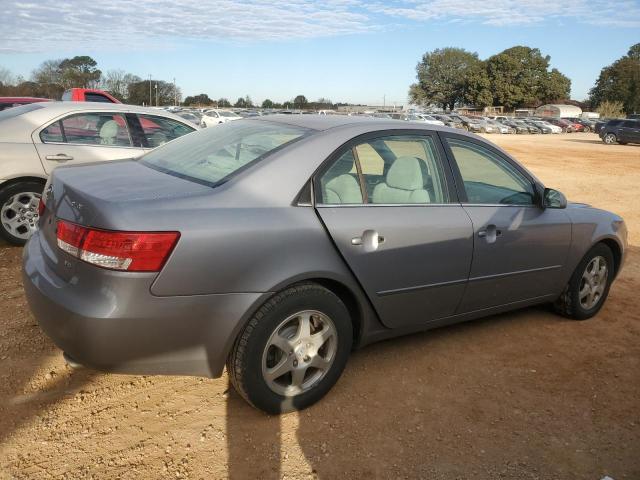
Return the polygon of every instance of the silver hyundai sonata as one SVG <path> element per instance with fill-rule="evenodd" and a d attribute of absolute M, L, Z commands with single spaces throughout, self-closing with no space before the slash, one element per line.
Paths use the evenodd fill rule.
<path fill-rule="evenodd" d="M 554 303 L 558 312 L 573 319 L 586 319 L 598 313 L 624 260 L 628 232 L 619 216 L 582 204 L 568 204 L 560 192 L 549 189 L 501 149 L 477 136 L 441 126 L 352 117 L 308 115 L 259 118 L 229 122 L 176 140 L 136 160 L 55 169 L 46 187 L 40 207 L 39 231 L 29 240 L 24 253 L 24 281 L 29 302 L 38 322 L 71 361 L 101 370 L 145 374 L 180 374 L 219 377 L 225 365 L 238 392 L 251 404 L 270 413 L 306 408 L 324 396 L 339 378 L 351 350 L 378 340 L 536 304 Z"/>

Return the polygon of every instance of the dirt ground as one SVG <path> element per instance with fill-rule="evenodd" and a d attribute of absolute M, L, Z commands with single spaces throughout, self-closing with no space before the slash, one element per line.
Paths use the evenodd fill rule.
<path fill-rule="evenodd" d="M 534 308 L 373 345 L 354 354 L 339 382 L 326 399 L 307 411 L 271 418 L 247 406 L 229 386 L 227 377 L 215 380 L 194 378 L 123 376 L 67 368 L 56 348 L 42 333 L 27 308 L 20 277 L 20 249 L 0 244 L 0 479 L 11 478 L 216 478 L 285 478 L 566 479 L 640 479 L 640 236 L 640 146 L 604 146 L 593 133 L 537 136 L 494 135 L 489 137 L 521 160 L 545 183 L 566 193 L 571 200 L 587 202 L 617 212 L 625 218 L 630 231 L 630 252 L 623 273 L 615 283 L 605 307 L 595 319 L 583 322 L 567 321 L 542 308 Z"/>

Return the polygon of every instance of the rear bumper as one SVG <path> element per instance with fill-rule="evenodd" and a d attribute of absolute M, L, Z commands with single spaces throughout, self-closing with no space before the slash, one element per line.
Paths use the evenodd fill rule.
<path fill-rule="evenodd" d="M 245 293 L 160 297 L 151 294 L 149 290 L 156 274 L 114 272 L 79 263 L 69 282 L 61 279 L 49 266 L 42 255 L 38 233 L 25 246 L 23 257 L 23 283 L 31 310 L 41 327 L 57 346 L 78 362 L 91 368 L 122 373 L 191 375 L 217 377 L 222 373 L 227 355 L 237 335 L 248 317 L 270 294 L 266 293 Z"/>

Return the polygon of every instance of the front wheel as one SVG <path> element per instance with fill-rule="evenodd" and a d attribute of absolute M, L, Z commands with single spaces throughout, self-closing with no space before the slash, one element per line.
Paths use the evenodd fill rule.
<path fill-rule="evenodd" d="M 617 141 L 616 135 L 613 133 L 607 133 L 603 138 L 604 143 L 608 145 L 611 145 L 616 143 Z"/>
<path fill-rule="evenodd" d="M 338 380 L 346 364 L 352 345 L 353 332 L 349 312 L 339 297 L 329 290 L 317 284 L 309 283 L 292 287 L 274 296 L 259 309 L 240 334 L 227 361 L 227 369 L 233 385 L 240 395 L 253 406 L 271 414 L 304 409 L 321 399 Z"/>
<path fill-rule="evenodd" d="M 603 244 L 597 244 L 585 255 L 573 274 L 563 293 L 555 304 L 556 311 L 566 317 L 578 320 L 589 319 L 598 313 L 607 298 L 614 273 L 614 259 L 610 248 Z"/>
<path fill-rule="evenodd" d="M 37 229 L 38 215 L 38 207 L 44 186 L 42 183 L 34 181 L 26 181 L 12 184 L 0 189 L 0 236 L 12 244 L 20 246 L 25 244 L 30 237 Z"/>

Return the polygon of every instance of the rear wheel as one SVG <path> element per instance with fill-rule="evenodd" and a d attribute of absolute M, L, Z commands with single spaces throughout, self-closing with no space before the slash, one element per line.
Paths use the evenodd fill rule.
<path fill-rule="evenodd" d="M 555 304 L 556 311 L 561 314 L 572 319 L 581 320 L 589 319 L 598 313 L 607 298 L 614 273 L 614 264 L 613 255 L 609 247 L 603 244 L 596 244 L 584 257 L 577 267 L 563 293 Z"/>
<path fill-rule="evenodd" d="M 20 246 L 25 244 L 30 237 L 37 229 L 38 215 L 38 207 L 44 186 L 43 183 L 35 181 L 26 181 L 12 184 L 0 189 L 0 236 L 10 243 Z"/>
<path fill-rule="evenodd" d="M 590 133 L 591 131 L 590 127 L 585 127 L 583 131 L 586 133 Z"/>
<path fill-rule="evenodd" d="M 292 287 L 274 296 L 259 309 L 239 336 L 227 361 L 228 373 L 235 388 L 242 397 L 255 407 L 272 414 L 304 409 L 321 399 L 334 385 L 343 371 L 351 349 L 353 334 L 349 313 L 343 302 L 331 291 L 313 282 Z"/>

